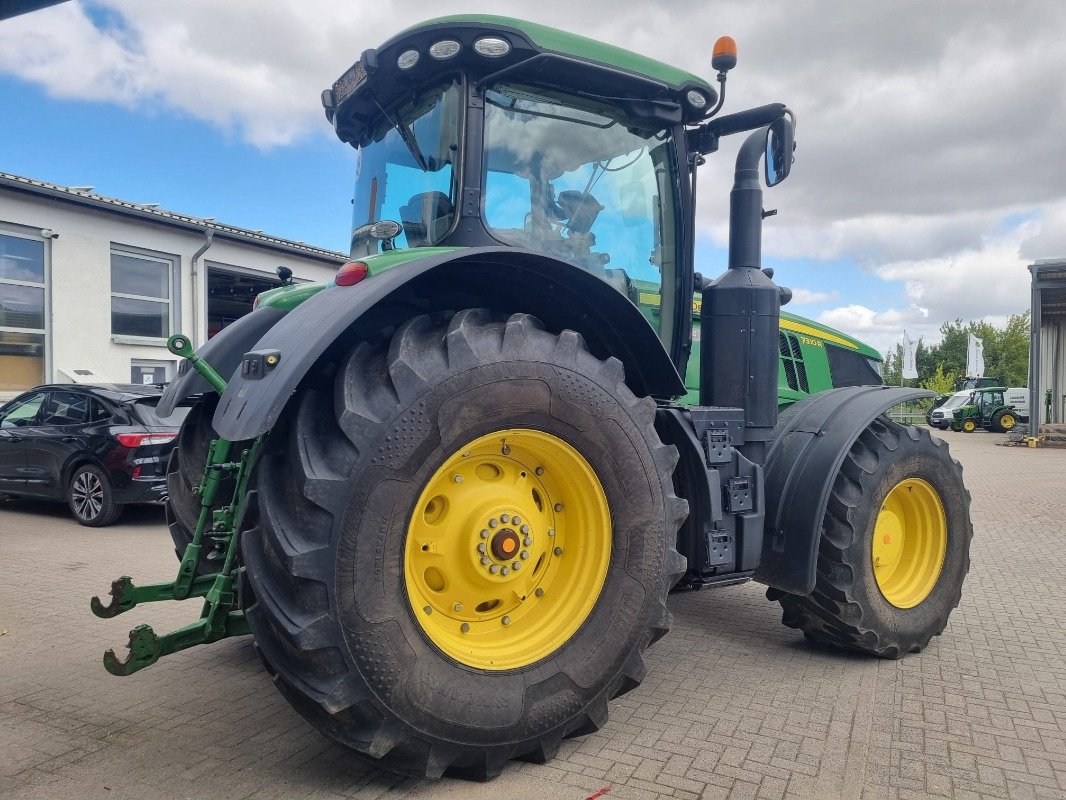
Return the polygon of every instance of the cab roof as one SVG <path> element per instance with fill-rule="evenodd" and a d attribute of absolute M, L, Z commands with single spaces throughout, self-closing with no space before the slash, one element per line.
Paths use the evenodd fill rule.
<path fill-rule="evenodd" d="M 693 124 L 706 117 L 717 101 L 717 92 L 705 79 L 681 69 L 619 47 L 543 25 L 509 17 L 467 14 L 435 18 L 411 27 L 394 36 L 377 49 L 369 50 L 323 94 L 323 105 L 340 138 L 357 146 L 384 111 L 410 98 L 420 89 L 438 85 L 448 74 L 466 73 L 474 82 L 521 81 L 617 105 L 630 125 L 657 130 L 676 124 Z M 486 55 L 474 49 L 475 42 L 486 37 L 505 41 L 508 48 L 500 55 Z M 429 54 L 433 44 L 446 41 L 458 43 L 458 50 L 440 59 Z M 407 57 L 404 68 L 397 63 L 401 53 Z"/>

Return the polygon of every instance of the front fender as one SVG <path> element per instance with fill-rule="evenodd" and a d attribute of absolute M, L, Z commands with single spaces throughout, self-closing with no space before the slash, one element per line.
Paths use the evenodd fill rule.
<path fill-rule="evenodd" d="M 776 427 L 765 465 L 766 522 L 761 563 L 753 575 L 753 579 L 793 594 L 808 595 L 815 587 L 817 556 L 823 520 L 832 487 L 846 455 L 863 430 L 878 416 L 894 405 L 920 397 L 934 396 L 933 392 L 917 389 L 864 386 L 835 389 L 813 395 L 783 412 Z"/>
<path fill-rule="evenodd" d="M 216 410 L 212 424 L 221 436 L 237 442 L 263 434 L 274 425 L 296 387 L 335 341 L 350 347 L 356 340 L 419 314 L 481 306 L 505 313 L 530 313 L 540 318 L 549 330 L 573 329 L 584 336 L 591 352 L 599 358 L 617 357 L 624 365 L 627 384 L 638 394 L 672 398 L 685 392 L 684 384 L 657 335 L 639 309 L 607 282 L 580 267 L 530 251 L 500 247 L 481 247 L 433 254 L 396 266 L 349 287 L 329 287 L 305 301 L 265 333 L 252 349 L 257 353 L 271 352 L 279 357 L 273 369 L 235 373 Z"/>

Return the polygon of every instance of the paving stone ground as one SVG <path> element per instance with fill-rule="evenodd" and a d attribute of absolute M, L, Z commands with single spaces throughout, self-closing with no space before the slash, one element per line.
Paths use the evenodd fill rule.
<path fill-rule="evenodd" d="M 104 647 L 123 643 L 127 629 L 144 620 L 166 630 L 197 615 L 196 602 L 158 604 L 106 622 L 89 614 L 88 597 L 106 591 L 112 578 L 125 572 L 145 581 L 171 579 L 175 564 L 159 508 L 132 509 L 116 527 L 96 531 L 75 525 L 63 508 L 21 500 L 0 505 L 0 795 L 5 798 L 298 798 L 582 798 L 609 785 L 607 798 L 863 798 L 1066 798 L 1066 451 L 996 447 L 999 435 L 945 433 L 972 490 L 975 531 L 971 571 L 961 603 L 945 632 L 924 653 L 886 662 L 807 645 L 800 634 L 780 626 L 780 613 L 755 584 L 671 596 L 676 628 L 648 654 L 649 677 L 640 688 L 612 704 L 610 722 L 600 733 L 569 742 L 551 765 L 514 764 L 491 784 L 402 780 L 367 767 L 314 732 L 273 689 L 247 638 L 185 651 L 127 679 L 107 676 L 99 661 Z"/>

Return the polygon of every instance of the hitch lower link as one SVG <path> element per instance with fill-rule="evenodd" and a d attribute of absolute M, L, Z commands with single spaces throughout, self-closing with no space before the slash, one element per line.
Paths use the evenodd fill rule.
<path fill-rule="evenodd" d="M 105 669 L 111 674 L 125 676 L 151 665 L 161 657 L 190 647 L 248 633 L 249 629 L 243 613 L 239 609 L 236 587 L 238 527 L 245 511 L 249 475 L 262 446 L 263 437 L 259 437 L 233 458 L 233 442 L 223 439 L 211 441 L 201 482 L 193 491 L 200 497 L 200 514 L 191 540 L 183 553 L 176 578 L 169 583 L 138 586 L 126 575 L 112 582 L 109 604 L 105 605 L 94 595 L 89 607 L 98 618 L 110 618 L 129 611 L 142 603 L 193 598 L 205 598 L 199 619 L 172 632 L 159 635 L 147 624 L 137 625 L 129 634 L 127 658 L 121 660 L 111 648 L 102 656 Z M 221 395 L 227 383 L 208 363 L 194 353 L 188 337 L 178 334 L 168 338 L 170 352 L 188 359 L 192 367 Z M 198 574 L 205 536 L 213 542 L 214 553 L 221 555 L 221 567 L 216 573 Z M 228 504 L 215 508 L 215 501 L 226 478 L 233 478 L 233 491 Z"/>

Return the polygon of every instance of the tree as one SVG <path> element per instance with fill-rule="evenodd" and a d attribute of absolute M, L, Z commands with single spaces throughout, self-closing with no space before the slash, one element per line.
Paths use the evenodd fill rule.
<path fill-rule="evenodd" d="M 922 381 L 922 387 L 940 394 L 946 394 L 951 393 L 954 389 L 955 381 L 957 377 L 955 373 L 951 372 L 945 373 L 942 364 L 937 364 L 934 373 L 928 378 Z"/>

